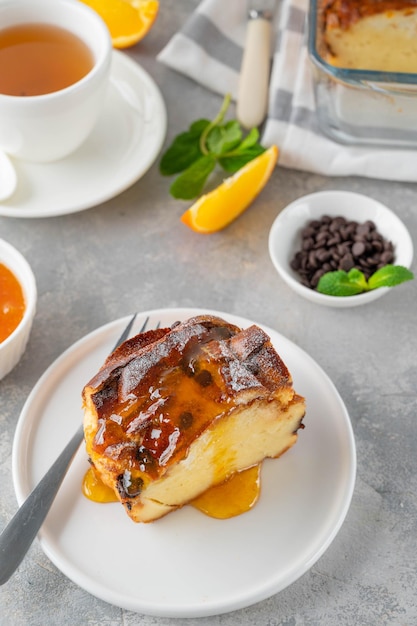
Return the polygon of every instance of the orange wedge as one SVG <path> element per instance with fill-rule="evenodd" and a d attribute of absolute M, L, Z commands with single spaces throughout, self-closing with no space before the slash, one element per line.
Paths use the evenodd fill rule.
<path fill-rule="evenodd" d="M 144 37 L 150 30 L 157 16 L 159 8 L 159 0 L 80 0 L 85 4 L 89 6 L 100 15 L 108 27 L 114 48 L 125 48 L 134 45 Z"/>
<path fill-rule="evenodd" d="M 221 230 L 228 225 L 244 211 L 258 195 L 269 180 L 278 158 L 278 147 L 274 145 L 244 166 L 215 189 L 197 200 L 181 217 L 182 222 L 196 232 L 207 234 Z"/>

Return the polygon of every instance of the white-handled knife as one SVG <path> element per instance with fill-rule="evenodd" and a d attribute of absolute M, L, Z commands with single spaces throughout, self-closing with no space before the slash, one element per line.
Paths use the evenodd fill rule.
<path fill-rule="evenodd" d="M 249 8 L 245 46 L 242 61 L 239 83 L 236 114 L 238 120 L 242 126 L 249 129 L 260 125 L 266 116 L 268 101 L 270 70 L 270 62 L 272 38 L 272 24 L 277 0 L 252 0 Z"/>

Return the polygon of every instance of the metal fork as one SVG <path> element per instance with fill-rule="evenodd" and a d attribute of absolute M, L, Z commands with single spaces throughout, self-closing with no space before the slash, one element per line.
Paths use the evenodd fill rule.
<path fill-rule="evenodd" d="M 57 459 L 38 484 L 30 494 L 0 535 L 0 585 L 4 584 L 17 569 L 30 547 L 42 524 L 51 506 L 68 469 L 84 437 L 82 424 Z M 137 314 L 135 313 L 114 346 L 113 351 L 128 338 Z M 149 318 L 147 318 L 139 332 L 143 332 L 146 328 Z"/>

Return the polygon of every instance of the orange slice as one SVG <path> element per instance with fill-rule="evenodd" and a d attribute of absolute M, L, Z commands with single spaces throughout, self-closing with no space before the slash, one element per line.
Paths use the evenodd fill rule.
<path fill-rule="evenodd" d="M 198 199 L 181 217 L 182 222 L 197 232 L 207 234 L 221 230 L 228 225 L 235 219 L 248 207 L 261 191 L 269 179 L 277 161 L 278 155 L 278 147 L 274 145 L 244 166 L 232 176 L 224 180 L 222 184 L 212 191 Z"/>
<path fill-rule="evenodd" d="M 152 26 L 157 16 L 159 8 L 159 0 L 82 0 L 83 3 L 89 6 L 100 15 L 108 27 L 114 48 L 125 48 L 133 45 L 142 39 L 148 32 Z"/>

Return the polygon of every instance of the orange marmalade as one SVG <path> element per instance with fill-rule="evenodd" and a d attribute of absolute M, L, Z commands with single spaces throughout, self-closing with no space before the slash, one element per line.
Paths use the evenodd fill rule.
<path fill-rule="evenodd" d="M 4 264 L 0 263 L 0 343 L 8 338 L 17 327 L 21 321 L 23 317 L 25 309 L 25 304 L 23 290 L 18 280 L 11 270 L 7 268 Z"/>
<path fill-rule="evenodd" d="M 234 474 L 225 482 L 210 488 L 205 492 L 190 502 L 190 505 L 207 515 L 219 519 L 227 519 L 241 514 L 252 509 L 258 499 L 260 490 L 260 464 L 245 470 Z M 104 484 L 92 467 L 90 467 L 84 477 L 82 485 L 83 494 L 89 499 L 95 502 L 102 503 L 116 502 L 118 500 L 113 489 Z"/>

